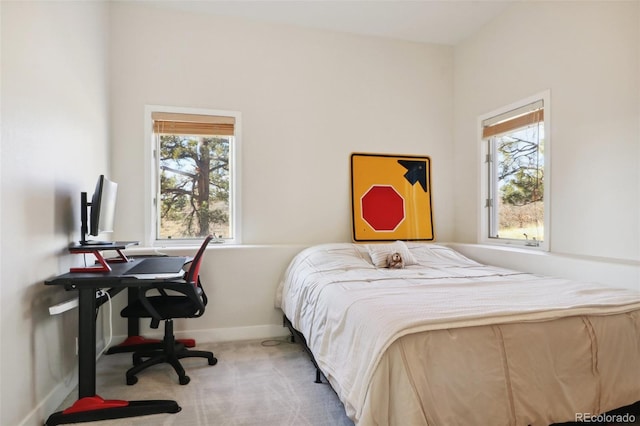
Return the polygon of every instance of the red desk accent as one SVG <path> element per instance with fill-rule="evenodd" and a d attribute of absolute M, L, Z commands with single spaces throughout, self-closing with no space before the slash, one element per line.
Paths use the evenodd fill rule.
<path fill-rule="evenodd" d="M 123 400 L 106 400 L 97 395 L 92 397 L 85 397 L 76 401 L 72 406 L 68 408 L 63 411 L 64 414 L 68 414 L 87 411 L 100 409 L 120 407 L 124 407 L 129 405 L 129 401 Z"/>
<path fill-rule="evenodd" d="M 86 245 L 80 244 L 73 244 L 69 246 L 69 252 L 76 254 L 83 254 L 92 253 L 96 258 L 97 262 L 96 266 L 76 267 L 70 268 L 70 272 L 110 272 L 111 270 L 109 263 L 119 263 L 128 262 L 129 260 L 122 250 L 132 245 L 137 245 L 138 241 L 130 241 L 126 242 L 118 242 L 99 244 L 90 244 Z M 118 252 L 118 257 L 107 259 L 104 258 L 101 252 L 110 250 Z"/>

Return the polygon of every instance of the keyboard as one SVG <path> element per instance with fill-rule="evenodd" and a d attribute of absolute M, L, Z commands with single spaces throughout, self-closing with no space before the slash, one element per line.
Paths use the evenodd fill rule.
<path fill-rule="evenodd" d="M 126 271 L 123 275 L 129 277 L 133 277 L 141 279 L 177 278 L 181 278 L 184 274 L 184 270 L 182 269 L 188 258 L 187 257 L 163 256 L 156 257 L 144 258 Z"/>

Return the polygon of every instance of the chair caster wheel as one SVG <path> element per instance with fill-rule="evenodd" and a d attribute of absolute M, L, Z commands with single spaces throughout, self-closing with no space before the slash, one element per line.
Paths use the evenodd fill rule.
<path fill-rule="evenodd" d="M 190 377 L 188 376 L 182 376 L 184 377 L 179 377 L 179 381 L 180 385 L 187 385 L 190 381 Z"/>
<path fill-rule="evenodd" d="M 135 376 L 130 376 L 132 377 L 127 377 L 126 380 L 127 385 L 133 385 L 137 383 L 138 381 L 137 377 Z"/>
<path fill-rule="evenodd" d="M 208 364 L 211 365 L 216 365 L 218 361 L 217 358 L 213 357 L 214 358 L 209 359 Z"/>

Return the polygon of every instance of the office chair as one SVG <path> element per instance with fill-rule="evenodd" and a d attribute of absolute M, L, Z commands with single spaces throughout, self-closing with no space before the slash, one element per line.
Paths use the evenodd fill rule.
<path fill-rule="evenodd" d="M 132 385 L 138 382 L 136 375 L 143 370 L 151 366 L 162 363 L 170 363 L 178 375 L 180 385 L 187 385 L 191 380 L 186 374 L 179 360 L 188 357 L 199 357 L 208 358 L 208 365 L 214 365 L 218 362 L 211 351 L 190 350 L 182 343 L 176 341 L 173 329 L 173 318 L 190 318 L 199 317 L 204 313 L 207 302 L 207 297 L 200 281 L 199 274 L 202 259 L 206 248 L 214 236 L 210 235 L 205 238 L 185 275 L 184 280 L 159 282 L 140 289 L 138 299 L 126 306 L 121 312 L 121 317 L 132 318 L 151 318 L 151 328 L 158 328 L 160 321 L 165 322 L 164 335 L 161 349 L 135 351 L 132 356 L 134 366 L 126 372 L 126 379 L 127 385 Z M 150 295 L 147 293 L 159 293 Z"/>

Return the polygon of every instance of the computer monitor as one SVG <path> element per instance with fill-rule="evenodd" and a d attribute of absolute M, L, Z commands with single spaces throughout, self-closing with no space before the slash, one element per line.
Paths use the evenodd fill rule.
<path fill-rule="evenodd" d="M 113 231 L 117 193 L 117 184 L 107 179 L 104 175 L 100 175 L 90 202 L 88 201 L 87 192 L 81 192 L 81 237 L 80 244 L 85 245 L 108 244 L 109 242 L 93 240 L 88 240 L 86 235 L 97 236 L 102 233 Z"/>

